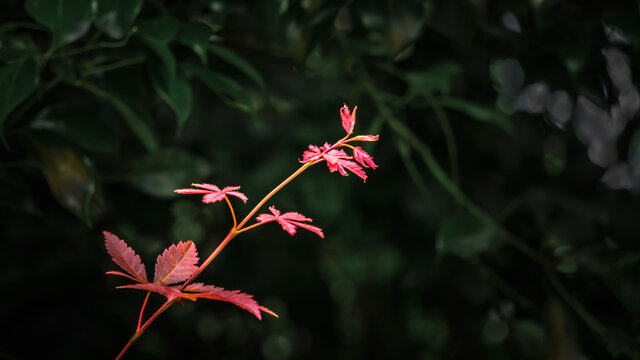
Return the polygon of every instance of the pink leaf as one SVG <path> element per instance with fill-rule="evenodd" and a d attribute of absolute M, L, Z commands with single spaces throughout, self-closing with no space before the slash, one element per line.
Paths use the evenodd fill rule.
<path fill-rule="evenodd" d="M 159 283 L 167 285 L 173 284 L 187 280 L 198 268 L 197 264 L 199 260 L 195 245 L 192 241 L 182 242 L 182 241 L 177 244 L 173 244 L 157 257 L 156 267 L 155 265 L 154 283 Z"/>
<path fill-rule="evenodd" d="M 125 288 L 142 290 L 155 292 L 160 294 L 166 297 L 170 301 L 182 297 L 183 293 L 177 289 L 163 284 L 155 283 L 146 283 L 142 284 L 135 284 L 119 286 L 116 288 L 120 289 Z"/>
<path fill-rule="evenodd" d="M 250 312 L 259 319 L 261 319 L 261 310 L 277 317 L 277 315 L 268 309 L 259 305 L 254 299 L 252 295 L 246 294 L 236 290 L 231 291 L 210 285 L 205 285 L 200 283 L 189 284 L 185 289 L 186 293 L 181 294 L 183 298 L 189 299 L 194 301 L 199 298 L 218 300 L 229 302 Z"/>
<path fill-rule="evenodd" d="M 147 283 L 148 282 L 145 268 L 141 261 L 140 257 L 136 254 L 132 248 L 127 245 L 125 241 L 120 239 L 116 236 L 106 231 L 102 231 L 105 239 L 105 245 L 114 262 L 130 275 L 133 280 L 143 283 Z M 117 272 L 112 272 L 112 274 L 124 276 L 127 275 Z"/>
<path fill-rule="evenodd" d="M 317 146 L 313 145 L 309 145 L 309 150 L 304 151 L 303 154 L 303 158 L 302 163 L 306 163 L 314 161 L 320 159 L 322 156 L 322 150 Z"/>
<path fill-rule="evenodd" d="M 286 232 L 293 236 L 296 232 L 296 227 L 301 227 L 307 230 L 311 231 L 324 238 L 323 231 L 319 228 L 303 222 L 310 222 L 313 220 L 295 212 L 288 212 L 283 214 L 272 205 L 269 209 L 273 215 L 269 214 L 260 214 L 256 219 L 259 223 L 264 223 L 276 220 Z"/>
<path fill-rule="evenodd" d="M 354 147 L 353 151 L 353 155 L 354 159 L 358 162 L 364 167 L 370 167 L 374 169 L 379 166 L 374 163 L 374 162 L 371 156 L 361 148 L 359 147 Z"/>
<path fill-rule="evenodd" d="M 217 186 L 210 184 L 199 184 L 195 183 L 191 185 L 197 189 L 177 189 L 173 191 L 181 194 L 204 194 L 202 201 L 205 203 L 211 203 L 219 201 L 224 199 L 228 195 L 234 196 L 240 198 L 245 204 L 248 199 L 243 193 L 236 191 L 240 189 L 240 186 L 234 186 L 226 187 L 221 190 Z"/>
<path fill-rule="evenodd" d="M 356 115 L 357 105 L 354 109 L 352 113 L 349 112 L 349 108 L 346 104 L 340 109 L 340 113 L 342 121 L 342 125 L 345 130 L 348 134 L 352 134 L 356 119 Z"/>

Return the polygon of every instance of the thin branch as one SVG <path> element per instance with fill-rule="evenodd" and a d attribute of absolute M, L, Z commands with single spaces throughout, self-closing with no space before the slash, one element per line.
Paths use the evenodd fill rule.
<path fill-rule="evenodd" d="M 233 229 L 236 229 L 237 227 L 237 223 L 235 213 L 232 205 L 228 197 L 226 195 L 224 198 L 229 207 L 233 220 Z"/>
<path fill-rule="evenodd" d="M 142 305 L 139 316 L 138 323 L 136 331 L 139 331 L 141 327 L 143 315 L 144 311 L 150 295 L 152 291 L 148 291 L 146 295 L 145 299 Z"/>

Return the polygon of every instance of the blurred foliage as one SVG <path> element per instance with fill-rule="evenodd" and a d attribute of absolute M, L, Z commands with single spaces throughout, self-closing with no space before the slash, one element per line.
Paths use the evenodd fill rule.
<path fill-rule="evenodd" d="M 637 86 L 640 28 L 638 2 L 508 1 L 305 1 L 7 0 L 0 15 L 0 184 L 3 310 L 0 319 L 11 328 L 0 342 L 2 358 L 33 358 L 45 347 L 52 358 L 114 357 L 133 332 L 141 294 L 112 288 L 121 283 L 103 274 L 112 267 L 99 233 L 103 228 L 116 233 L 141 252 L 143 260 L 151 265 L 153 255 L 177 240 L 194 240 L 204 256 L 216 246 L 232 221 L 223 206 L 202 206 L 196 198 L 177 199 L 170 190 L 197 182 L 240 186 L 254 202 L 295 169 L 305 147 L 342 137 L 337 108 L 357 104 L 359 133 L 379 133 L 382 140 L 369 148 L 379 166 L 364 185 L 355 177 L 343 178 L 319 166 L 302 175 L 274 200 L 282 211 L 301 211 L 326 231 L 326 240 L 302 233 L 292 238 L 273 225 L 235 239 L 203 276 L 215 285 L 244 289 L 281 316 L 261 322 L 227 304 L 196 303 L 170 309 L 132 348 L 129 358 L 171 359 L 185 356 L 267 360 L 391 358 L 430 359 L 640 359 L 640 248 L 639 244 L 640 132 L 637 116 L 640 101 Z"/>

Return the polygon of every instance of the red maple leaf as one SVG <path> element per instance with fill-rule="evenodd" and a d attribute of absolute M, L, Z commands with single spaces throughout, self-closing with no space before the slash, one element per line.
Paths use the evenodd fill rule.
<path fill-rule="evenodd" d="M 129 274 L 127 274 L 117 271 L 109 271 L 107 274 L 117 275 L 126 277 L 138 282 L 144 283 L 148 283 L 146 270 L 139 257 L 132 248 L 127 245 L 125 241 L 120 239 L 115 235 L 106 231 L 102 231 L 105 239 L 105 245 L 114 262 Z"/>
<path fill-rule="evenodd" d="M 229 302 L 250 312 L 259 319 L 261 319 L 261 311 L 267 312 L 273 316 L 278 317 L 277 314 L 265 307 L 261 306 L 254 300 L 252 295 L 243 293 L 238 290 L 229 291 L 222 288 L 211 285 L 205 285 L 201 283 L 194 283 L 186 287 L 183 297 L 195 301 L 197 298 L 201 298 L 217 300 Z"/>
<path fill-rule="evenodd" d="M 195 301 L 199 298 L 218 300 L 229 302 L 250 312 L 260 320 L 262 311 L 277 317 L 275 313 L 265 307 L 261 306 L 254 300 L 252 295 L 245 294 L 237 290 L 231 291 L 210 285 L 199 283 L 191 284 L 185 287 L 184 292 L 179 290 L 179 286 L 168 286 L 187 280 L 198 268 L 197 264 L 199 260 L 195 245 L 192 241 L 182 242 L 169 246 L 157 259 L 153 284 L 148 282 L 145 269 L 139 257 L 125 242 L 107 231 L 104 232 L 106 246 L 114 261 L 129 274 L 111 270 L 107 274 L 123 276 L 140 283 L 118 286 L 117 289 L 135 289 L 149 291 L 163 295 L 170 301 L 184 299 Z"/>
<path fill-rule="evenodd" d="M 240 186 L 236 186 L 224 187 L 221 191 L 219 187 L 214 185 L 205 183 L 199 184 L 195 183 L 191 186 L 201 189 L 193 189 L 189 188 L 183 189 L 177 189 L 173 191 L 181 194 L 204 194 L 202 201 L 205 203 L 211 203 L 219 201 L 224 199 L 228 195 L 234 196 L 240 198 L 245 204 L 248 199 L 243 193 L 236 191 L 236 190 L 240 189 Z"/>
<path fill-rule="evenodd" d="M 324 145 L 319 147 L 314 145 L 309 145 L 309 149 L 303 153 L 303 158 L 302 163 L 307 163 L 322 159 L 322 160 L 326 160 L 330 172 L 338 171 L 342 176 L 348 176 L 347 169 L 355 174 L 364 180 L 367 180 L 367 175 L 358 164 L 349 160 L 353 158 L 347 155 L 342 149 L 336 149 L 327 143 Z"/>
<path fill-rule="evenodd" d="M 264 223 L 273 221 L 277 221 L 282 227 L 286 231 L 291 235 L 295 235 L 297 227 L 300 227 L 306 229 L 315 233 L 324 239 L 324 234 L 320 228 L 304 223 L 305 222 L 310 222 L 313 220 L 295 212 L 288 212 L 283 214 L 273 206 L 269 207 L 269 209 L 273 214 L 260 214 L 256 219 L 259 223 Z"/>
<path fill-rule="evenodd" d="M 199 260 L 195 245 L 192 241 L 182 242 L 182 241 L 177 244 L 173 244 L 157 257 L 154 278 L 154 283 L 161 283 L 167 285 L 178 283 L 187 280 L 198 268 L 197 264 Z"/>
<path fill-rule="evenodd" d="M 353 152 L 353 158 L 358 162 L 364 167 L 370 167 L 374 169 L 379 166 L 374 163 L 374 162 L 371 156 L 361 148 L 359 147 L 354 147 Z"/>
<path fill-rule="evenodd" d="M 328 169 L 332 172 L 338 171 L 341 175 L 345 176 L 349 175 L 346 170 L 347 169 L 366 181 L 367 176 L 363 169 L 356 163 L 348 159 L 352 159 L 352 157 L 347 155 L 343 150 L 339 149 L 332 149 L 322 155 L 327 162 Z"/>

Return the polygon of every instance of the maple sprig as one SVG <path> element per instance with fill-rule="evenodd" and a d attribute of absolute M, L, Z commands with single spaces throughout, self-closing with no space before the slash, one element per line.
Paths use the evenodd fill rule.
<path fill-rule="evenodd" d="M 364 168 L 374 169 L 378 167 L 371 156 L 359 146 L 353 146 L 349 143 L 358 141 L 371 142 L 379 140 L 379 135 L 360 135 L 352 136 L 356 121 L 356 107 L 351 112 L 346 104 L 339 110 L 341 121 L 347 135 L 333 144 L 326 142 L 321 146 L 309 145 L 308 150 L 304 151 L 301 162 L 302 166 L 268 193 L 241 221 L 237 221 L 234 209 L 229 197 L 237 197 L 245 203 L 249 200 L 243 193 L 239 192 L 240 186 L 228 186 L 221 189 L 216 185 L 205 183 L 193 183 L 191 188 L 176 189 L 175 193 L 203 195 L 202 202 L 209 204 L 225 200 L 229 207 L 233 221 L 233 226 L 225 237 L 212 253 L 198 266 L 199 259 L 195 244 L 191 241 L 181 241 L 168 247 L 157 257 L 153 282 L 148 281 L 146 270 L 139 256 L 125 241 L 106 231 L 104 233 L 106 247 L 113 260 L 123 271 L 108 271 L 107 274 L 122 276 L 136 283 L 118 286 L 118 289 L 134 289 L 148 291 L 140 311 L 137 329 L 115 360 L 120 359 L 130 347 L 159 315 L 177 301 L 187 300 L 208 299 L 228 302 L 246 310 L 261 320 L 263 312 L 278 317 L 275 313 L 257 303 L 252 296 L 236 290 L 226 290 L 216 286 L 193 282 L 196 277 L 211 263 L 231 240 L 239 234 L 270 222 L 276 222 L 291 235 L 295 234 L 298 228 L 303 228 L 325 238 L 322 229 L 310 224 L 312 220 L 297 212 L 288 212 L 282 213 L 273 206 L 269 207 L 270 214 L 266 212 L 255 217 L 256 223 L 246 226 L 247 224 L 269 199 L 300 174 L 313 165 L 325 161 L 330 171 L 346 176 L 352 173 L 366 181 L 367 175 Z M 146 322 L 142 322 L 145 307 L 151 292 L 164 296 L 166 301 Z M 351 151 L 351 155 L 344 150 Z"/>
<path fill-rule="evenodd" d="M 362 167 L 374 169 L 378 167 L 368 153 L 358 146 L 355 147 L 347 143 L 354 141 L 377 141 L 380 135 L 360 135 L 349 138 L 353 131 L 356 120 L 356 115 L 357 105 L 351 113 L 346 103 L 340 110 L 342 125 L 348 135 L 332 145 L 326 142 L 323 146 L 309 145 L 309 150 L 303 151 L 303 158 L 301 162 L 304 164 L 325 161 L 331 173 L 337 171 L 344 176 L 348 175 L 347 169 L 365 181 L 368 177 Z M 353 150 L 353 156 L 350 156 L 343 150 L 339 147 L 346 147 Z"/>
<path fill-rule="evenodd" d="M 156 258 L 154 282 L 147 281 L 145 268 L 140 259 L 139 255 L 121 239 L 111 233 L 104 231 L 105 244 L 115 263 L 129 274 L 116 271 L 110 271 L 106 274 L 119 275 L 133 280 L 139 283 L 117 286 L 118 289 L 136 289 L 154 292 L 165 296 L 168 302 L 183 299 L 194 301 L 200 298 L 205 299 L 219 300 L 231 303 L 250 312 L 260 320 L 262 311 L 277 317 L 274 312 L 258 304 L 251 295 L 245 294 L 237 290 L 230 291 L 210 285 L 198 284 L 191 284 L 185 287 L 183 292 L 179 286 L 169 286 L 186 281 L 198 268 L 197 264 L 199 260 L 195 244 L 191 241 L 181 242 L 172 245 Z"/>

